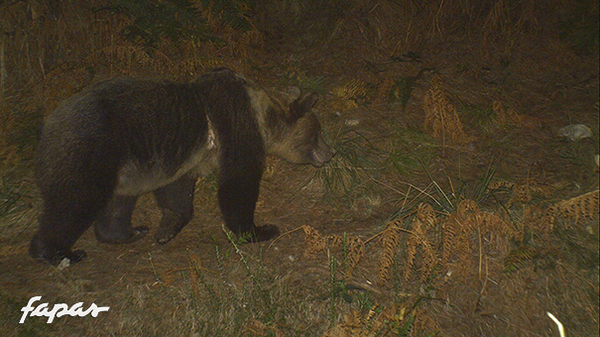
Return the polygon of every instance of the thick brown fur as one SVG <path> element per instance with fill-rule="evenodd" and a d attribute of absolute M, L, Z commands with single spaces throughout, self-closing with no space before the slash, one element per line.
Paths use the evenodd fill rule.
<path fill-rule="evenodd" d="M 45 122 L 37 155 L 36 176 L 43 200 L 40 228 L 31 240 L 30 252 L 31 256 L 58 265 L 65 257 L 72 263 L 79 261 L 86 253 L 71 249 L 79 237 L 94 223 L 98 241 L 109 243 L 124 243 L 136 241 L 146 235 L 148 227 L 131 227 L 131 217 L 138 195 L 152 191 L 164 215 L 155 238 L 160 243 L 167 243 L 190 221 L 193 211 L 192 202 L 196 177 L 219 169 L 218 201 L 226 226 L 237 235 L 246 236 L 252 241 L 269 240 L 279 233 L 275 226 L 257 227 L 254 223 L 254 212 L 267 153 L 276 155 L 294 163 L 321 166 L 333 156 L 334 152 L 323 139 L 319 122 L 310 110 L 318 98 L 315 93 L 287 100 L 265 91 L 252 82 L 227 69 L 219 69 L 188 83 L 127 78 L 119 78 L 101 82 L 64 102 Z"/>

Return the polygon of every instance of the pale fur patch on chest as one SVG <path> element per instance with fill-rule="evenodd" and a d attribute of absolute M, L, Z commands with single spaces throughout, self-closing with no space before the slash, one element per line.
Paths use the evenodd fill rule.
<path fill-rule="evenodd" d="M 266 116 L 268 109 L 272 106 L 273 102 L 267 93 L 263 90 L 257 87 L 251 83 L 247 83 L 246 88 L 247 92 L 250 99 L 250 103 L 257 120 L 260 132 L 263 139 L 263 142 L 267 143 L 269 138 L 268 129 L 266 122 Z"/>

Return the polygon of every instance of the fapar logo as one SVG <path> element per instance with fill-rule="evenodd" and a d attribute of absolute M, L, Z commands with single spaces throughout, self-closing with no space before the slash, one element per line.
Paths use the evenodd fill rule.
<path fill-rule="evenodd" d="M 89 314 L 93 317 L 97 317 L 99 312 L 108 311 L 110 307 L 99 307 L 93 302 L 86 311 L 83 308 L 83 302 L 79 302 L 70 307 L 65 303 L 54 304 L 52 308 L 49 307 L 49 303 L 42 303 L 35 307 L 33 305 L 34 302 L 41 300 L 42 296 L 35 296 L 31 298 L 26 306 L 22 308 L 23 314 L 19 323 L 23 324 L 28 315 L 48 318 L 47 323 L 52 323 L 55 317 L 61 317 L 67 315 L 75 317 L 76 316 L 83 317 Z"/>

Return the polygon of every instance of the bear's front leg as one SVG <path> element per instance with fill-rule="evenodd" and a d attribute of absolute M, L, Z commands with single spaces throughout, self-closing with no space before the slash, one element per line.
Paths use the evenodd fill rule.
<path fill-rule="evenodd" d="M 191 219 L 193 215 L 193 200 L 196 178 L 186 175 L 172 183 L 154 191 L 154 194 L 159 207 L 162 209 L 163 216 L 157 232 L 155 236 L 156 240 L 159 244 L 165 244 L 175 237 Z"/>
<path fill-rule="evenodd" d="M 254 215 L 256 203 L 259 195 L 259 189 L 262 172 L 256 172 L 252 174 L 249 172 L 243 175 L 232 176 L 222 173 L 219 183 L 218 197 L 220 207 L 226 226 L 235 234 L 241 238 L 248 238 L 252 242 L 256 242 L 269 240 L 279 235 L 279 231 L 277 227 L 272 225 L 257 227 L 254 223 Z"/>
<path fill-rule="evenodd" d="M 135 206 L 137 200 L 137 196 L 124 196 L 116 195 L 109 203 L 104 212 L 102 212 L 95 222 L 94 227 L 97 240 L 103 243 L 117 244 L 130 243 L 138 240 L 144 237 L 148 232 L 148 227 L 142 226 L 133 228 L 131 225 L 131 219 Z"/>

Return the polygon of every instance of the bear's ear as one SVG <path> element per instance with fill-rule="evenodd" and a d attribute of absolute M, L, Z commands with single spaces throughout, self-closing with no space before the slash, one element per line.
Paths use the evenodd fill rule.
<path fill-rule="evenodd" d="M 296 120 L 302 117 L 311 110 L 311 109 L 316 103 L 318 99 L 318 95 L 315 91 L 311 93 L 300 97 L 293 101 L 290 105 L 290 109 L 291 117 Z"/>

